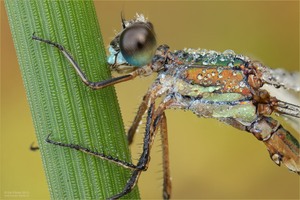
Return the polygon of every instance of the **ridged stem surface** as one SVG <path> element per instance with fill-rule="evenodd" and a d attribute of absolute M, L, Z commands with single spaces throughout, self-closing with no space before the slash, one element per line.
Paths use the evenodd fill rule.
<path fill-rule="evenodd" d="M 106 88 L 99 91 L 94 91 L 86 87 L 81 81 L 70 64 L 57 49 L 43 43 L 38 42 L 31 39 L 33 33 L 40 37 L 51 40 L 63 45 L 74 57 L 88 77 L 94 81 L 104 80 L 110 78 L 110 72 L 106 65 L 106 56 L 97 19 L 93 2 L 88 0 L 80 1 L 14 0 L 7 0 L 5 3 L 18 60 L 30 107 L 46 176 L 48 182 L 50 193 L 52 199 L 103 199 L 122 191 L 131 172 L 127 169 L 78 151 L 52 145 L 45 142 L 47 135 L 51 133 L 51 139 L 65 143 L 78 144 L 96 151 L 105 153 L 126 161 L 130 161 L 130 156 L 124 132 L 123 124 L 118 105 L 115 92 L 112 87 Z M 138 190 L 136 189 L 126 197 L 132 199 L 139 199 Z"/>

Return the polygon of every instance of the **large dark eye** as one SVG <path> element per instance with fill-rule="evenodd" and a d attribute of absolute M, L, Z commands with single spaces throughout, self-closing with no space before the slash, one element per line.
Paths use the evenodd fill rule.
<path fill-rule="evenodd" d="M 146 24 L 145 23 L 141 23 L 139 24 L 135 24 L 127 28 L 121 33 L 120 40 L 120 49 L 123 56 L 128 63 L 132 65 L 137 67 L 146 65 L 146 64 L 150 63 L 155 52 L 156 47 L 156 43 L 155 34 L 152 26 L 150 23 Z"/>

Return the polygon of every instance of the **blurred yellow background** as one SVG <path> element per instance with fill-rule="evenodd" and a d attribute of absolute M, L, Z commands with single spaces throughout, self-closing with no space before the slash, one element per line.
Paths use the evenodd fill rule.
<path fill-rule="evenodd" d="M 114 30 L 121 30 L 120 15 L 123 10 L 127 19 L 133 17 L 136 12 L 141 13 L 148 17 L 154 25 L 157 34 L 158 44 L 167 43 L 173 50 L 187 47 L 212 49 L 220 51 L 231 49 L 237 53 L 247 55 L 254 59 L 259 60 L 271 67 L 299 71 L 299 1 L 286 2 L 282 1 L 249 1 L 245 2 L 235 1 L 190 1 L 138 2 L 96 1 L 95 4 L 104 41 L 107 46 L 114 35 Z M 171 173 L 173 180 L 173 199 L 189 198 L 200 199 L 299 199 L 299 176 L 290 172 L 284 167 L 277 167 L 270 159 L 265 146 L 248 133 L 240 131 L 211 119 L 200 119 L 191 113 L 178 110 L 167 110 L 171 167 Z M 29 151 L 29 146 L 35 139 L 34 131 L 22 81 L 4 7 L 3 1 L 1 1 L 1 194 L 0 199 L 48 199 L 49 196 L 39 153 Z M 155 76 L 143 79 L 139 79 L 116 86 L 125 126 L 129 127 L 141 99 Z M 160 199 L 162 194 L 162 181 L 160 143 L 158 138 L 153 149 L 149 170 L 140 177 L 139 184 L 142 199 Z M 132 146 L 140 146 L 141 141 L 136 141 Z M 134 155 L 139 148 L 133 148 Z M 296 135 L 295 130 L 290 131 Z"/>

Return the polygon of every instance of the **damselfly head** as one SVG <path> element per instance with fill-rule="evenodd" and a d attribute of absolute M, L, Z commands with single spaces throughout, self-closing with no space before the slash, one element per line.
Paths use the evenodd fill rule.
<path fill-rule="evenodd" d="M 122 67 L 118 67 L 122 65 L 127 65 L 126 69 L 140 67 L 146 65 L 150 63 L 154 55 L 156 48 L 156 41 L 154 29 L 152 23 L 150 22 L 142 15 L 137 14 L 135 18 L 131 20 L 127 21 L 122 18 L 122 24 L 123 30 L 117 34 L 115 38 L 111 41 L 109 49 L 110 55 L 108 59 L 109 64 L 113 65 L 113 69 L 119 71 Z"/>

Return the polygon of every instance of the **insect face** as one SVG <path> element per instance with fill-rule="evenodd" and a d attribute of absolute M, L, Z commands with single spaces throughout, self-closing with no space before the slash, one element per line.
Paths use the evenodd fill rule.
<path fill-rule="evenodd" d="M 153 30 L 153 27 L 151 23 L 135 23 L 123 31 L 120 36 L 120 49 L 121 53 L 127 62 L 131 65 L 139 67 L 143 66 L 151 62 L 152 59 L 154 55 L 156 48 L 156 41 L 155 34 Z"/>
<path fill-rule="evenodd" d="M 144 16 L 138 16 L 135 20 L 125 21 L 122 18 L 123 30 L 110 42 L 109 52 L 108 63 L 113 65 L 113 70 L 121 71 L 122 72 L 127 71 L 125 72 L 131 71 L 128 69 L 134 70 L 135 68 L 144 66 L 150 63 L 154 55 L 156 48 L 156 41 L 154 29 L 152 24 L 145 19 Z"/>

